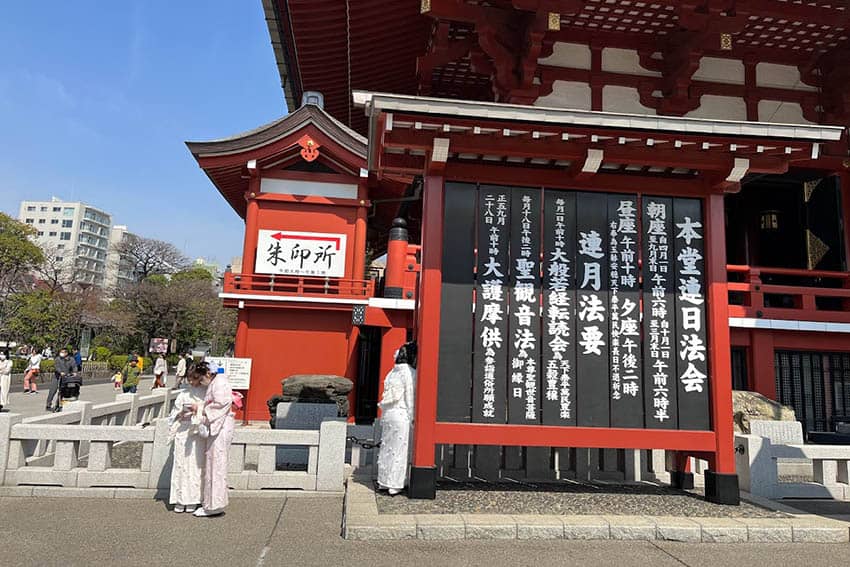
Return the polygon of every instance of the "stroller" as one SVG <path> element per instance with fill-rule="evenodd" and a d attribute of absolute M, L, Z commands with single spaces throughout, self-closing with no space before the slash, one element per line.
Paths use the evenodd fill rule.
<path fill-rule="evenodd" d="M 79 397 L 80 389 L 82 385 L 82 376 L 76 373 L 60 376 L 60 381 L 58 395 L 57 394 L 53 412 L 58 412 L 62 410 L 62 400 L 67 399 L 75 399 Z"/>

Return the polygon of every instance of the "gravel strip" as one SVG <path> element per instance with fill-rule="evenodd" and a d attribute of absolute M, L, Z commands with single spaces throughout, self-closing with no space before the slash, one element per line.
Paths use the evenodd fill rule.
<path fill-rule="evenodd" d="M 790 516 L 743 501 L 740 506 L 725 506 L 706 502 L 700 490 L 683 491 L 648 483 L 628 485 L 593 482 L 570 482 L 541 484 L 467 483 L 439 483 L 436 500 L 411 500 L 402 495 L 391 497 L 385 492 L 377 492 L 377 505 L 379 514 L 511 514 L 602 515 L 639 515 L 662 516 L 737 518 L 782 518 Z"/>

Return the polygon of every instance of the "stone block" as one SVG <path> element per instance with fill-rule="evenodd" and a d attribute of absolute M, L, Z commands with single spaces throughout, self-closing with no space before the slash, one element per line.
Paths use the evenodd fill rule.
<path fill-rule="evenodd" d="M 33 494 L 33 486 L 0 486 L 0 497 L 31 497 Z"/>
<path fill-rule="evenodd" d="M 821 518 L 795 518 L 788 520 L 792 527 L 793 542 L 812 543 L 844 543 L 848 542 L 850 534 L 847 523 Z"/>
<path fill-rule="evenodd" d="M 609 522 L 610 539 L 623 540 L 645 540 L 650 541 L 656 539 L 656 525 L 650 518 L 641 516 L 625 516 L 611 515 L 603 517 Z"/>
<path fill-rule="evenodd" d="M 571 515 L 561 517 L 564 527 L 564 538 L 572 540 L 585 540 L 610 539 L 610 526 L 607 520 L 603 516 L 581 515 Z"/>
<path fill-rule="evenodd" d="M 425 540 L 459 540 L 465 538 L 465 523 L 462 516 L 457 514 L 435 514 L 431 515 L 416 515 L 417 529 L 417 538 Z"/>
<path fill-rule="evenodd" d="M 563 539 L 564 535 L 564 526 L 561 517 L 549 515 L 514 515 L 517 525 L 517 539 Z"/>
<path fill-rule="evenodd" d="M 801 423 L 797 421 L 782 421 L 752 420 L 750 423 L 750 433 L 754 435 L 768 438 L 773 445 L 794 445 L 803 444 L 804 440 Z"/>
<path fill-rule="evenodd" d="M 346 523 L 345 530 L 345 538 L 352 540 L 392 540 L 417 539 L 417 526 L 416 517 L 411 515 L 387 515 L 375 518 L 363 519 Z"/>
<path fill-rule="evenodd" d="M 319 450 L 317 463 L 316 484 L 316 491 L 342 491 L 344 487 L 344 464 L 346 445 L 346 422 L 338 420 L 329 420 L 321 423 L 320 429 Z"/>
<path fill-rule="evenodd" d="M 77 498 L 114 498 L 114 489 L 108 488 L 89 488 L 67 487 L 56 487 L 34 486 L 32 495 L 37 498 L 46 497 Z"/>
<path fill-rule="evenodd" d="M 377 507 L 374 503 L 370 504 L 366 503 L 349 503 L 346 512 L 348 518 L 374 517 L 379 515 L 378 512 Z"/>
<path fill-rule="evenodd" d="M 793 541 L 793 533 L 791 524 L 780 518 L 738 518 L 737 520 L 747 526 L 748 532 L 748 542 L 753 543 L 789 543 Z"/>
<path fill-rule="evenodd" d="M 323 421 L 328 419 L 344 421 L 344 418 L 339 418 L 336 404 L 292 402 L 282 402 L 277 405 L 274 429 L 319 430 Z M 276 452 L 276 461 L 278 465 L 287 464 L 308 464 L 309 452 L 307 447 L 299 446 L 278 446 Z"/>
<path fill-rule="evenodd" d="M 516 539 L 517 535 L 517 527 L 516 520 L 511 516 L 479 514 L 462 515 L 466 526 L 466 539 Z"/>
<path fill-rule="evenodd" d="M 169 438 L 168 429 L 168 421 L 165 419 L 159 419 L 154 422 L 155 431 L 154 440 L 152 447 L 150 459 L 149 488 L 159 488 L 164 489 L 170 486 L 171 469 L 173 462 L 171 452 L 172 444 Z"/>
<path fill-rule="evenodd" d="M 701 543 L 701 528 L 698 523 L 690 519 L 682 517 L 666 517 L 654 517 L 656 528 L 656 539 L 659 540 L 690 543 Z"/>
<path fill-rule="evenodd" d="M 746 525 L 733 519 L 725 518 L 695 518 L 694 520 L 700 524 L 701 532 L 702 542 L 707 543 L 742 543 L 747 541 L 748 535 L 748 530 Z"/>

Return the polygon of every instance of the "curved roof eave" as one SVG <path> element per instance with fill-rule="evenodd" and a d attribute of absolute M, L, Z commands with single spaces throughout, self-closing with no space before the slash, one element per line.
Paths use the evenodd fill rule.
<path fill-rule="evenodd" d="M 309 124 L 313 125 L 340 144 L 344 148 L 365 159 L 367 150 L 367 139 L 334 118 L 318 106 L 306 104 L 289 115 L 251 130 L 225 138 L 198 142 L 185 142 L 191 153 L 197 158 L 237 154 L 259 148 L 291 134 Z"/>

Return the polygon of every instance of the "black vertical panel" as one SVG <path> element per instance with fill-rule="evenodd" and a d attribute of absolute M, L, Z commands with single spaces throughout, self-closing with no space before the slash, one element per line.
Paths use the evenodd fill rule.
<path fill-rule="evenodd" d="M 674 245 L 672 231 L 672 198 L 644 196 L 642 200 L 642 241 L 644 340 L 644 395 L 646 428 L 676 429 L 678 418 L 677 407 L 676 344 L 675 309 L 674 286 L 675 282 Z"/>
<path fill-rule="evenodd" d="M 575 364 L 576 350 L 575 303 L 576 196 L 574 192 L 546 190 L 544 195 L 543 258 L 543 300 L 541 344 L 541 387 L 542 423 L 549 425 L 576 425 Z"/>
<path fill-rule="evenodd" d="M 446 183 L 443 234 L 440 337 L 439 346 L 437 420 L 442 421 L 461 422 L 470 420 L 473 340 L 473 315 L 472 310 L 474 275 L 474 231 L 476 211 L 476 190 L 473 184 Z"/>
<path fill-rule="evenodd" d="M 540 384 L 539 352 L 540 332 L 540 235 L 541 191 L 536 189 L 513 189 L 511 209 L 510 270 L 511 296 L 509 301 L 508 412 L 508 422 L 518 424 L 537 424 L 540 420 L 540 404 L 539 400 Z"/>
<path fill-rule="evenodd" d="M 678 425 L 680 429 L 695 430 L 710 430 L 708 347 L 705 307 L 706 287 L 705 281 L 704 236 L 702 205 L 699 199 L 676 198 L 673 203 L 673 229 L 675 240 L 675 277 L 676 335 L 678 399 Z"/>
<path fill-rule="evenodd" d="M 477 239 L 478 245 L 474 335 L 472 421 L 479 423 L 506 423 L 506 408 L 509 337 L 508 333 L 509 267 L 509 254 L 511 214 L 510 192 L 507 188 L 483 185 L 479 188 L 478 203 Z"/>
<path fill-rule="evenodd" d="M 609 315 L 610 341 L 609 345 L 611 376 L 611 427 L 642 428 L 644 424 L 644 406 L 641 367 L 640 304 L 638 261 L 640 235 L 637 195 L 612 195 L 608 197 L 609 273 L 610 292 L 609 297 L 610 308 Z"/>
<path fill-rule="evenodd" d="M 606 194 L 577 193 L 576 276 L 577 289 L 576 300 L 577 317 L 576 324 L 577 337 L 576 372 L 576 414 L 578 426 L 608 427 L 610 423 L 608 334 L 608 295 L 607 198 Z"/>

